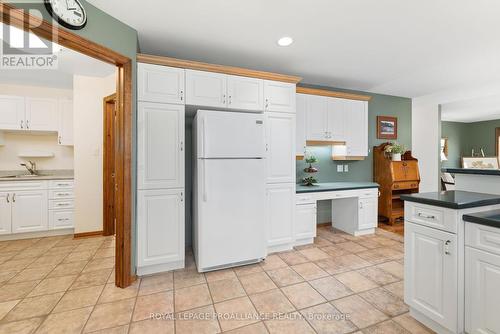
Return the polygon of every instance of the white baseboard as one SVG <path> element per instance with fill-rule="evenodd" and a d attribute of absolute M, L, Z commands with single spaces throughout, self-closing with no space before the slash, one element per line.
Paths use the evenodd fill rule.
<path fill-rule="evenodd" d="M 293 249 L 293 245 L 292 243 L 289 243 L 285 244 L 272 246 L 268 246 L 268 254 L 285 251 L 291 250 Z"/>
<path fill-rule="evenodd" d="M 300 246 L 304 245 L 313 244 L 314 242 L 314 238 L 305 238 L 303 239 L 299 239 L 295 241 L 294 246 Z"/>
<path fill-rule="evenodd" d="M 154 265 L 139 267 L 137 267 L 137 275 L 140 276 L 149 275 L 158 273 L 165 272 L 177 269 L 181 269 L 185 267 L 185 262 L 184 260 L 180 260 L 175 262 L 163 264 Z"/>

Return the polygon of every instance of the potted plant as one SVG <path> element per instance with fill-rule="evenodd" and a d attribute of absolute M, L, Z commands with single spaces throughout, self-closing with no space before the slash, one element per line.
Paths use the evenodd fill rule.
<path fill-rule="evenodd" d="M 404 145 L 399 144 L 397 142 L 393 143 L 389 143 L 389 144 L 385 146 L 384 150 L 386 154 L 390 155 L 393 161 L 401 161 L 401 155 L 405 153 L 406 149 Z"/>
<path fill-rule="evenodd" d="M 304 172 L 308 174 L 313 174 L 318 172 L 318 169 L 311 164 L 313 164 L 318 162 L 318 160 L 315 156 L 311 155 L 306 157 L 305 162 L 310 165 L 304 169 Z M 311 175 L 303 178 L 302 181 L 305 186 L 313 186 L 318 181 Z"/>

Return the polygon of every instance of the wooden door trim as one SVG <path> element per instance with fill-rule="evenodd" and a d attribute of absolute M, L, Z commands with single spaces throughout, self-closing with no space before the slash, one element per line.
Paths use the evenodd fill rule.
<path fill-rule="evenodd" d="M 496 149 L 496 153 L 497 157 L 500 157 L 500 143 L 499 145 L 500 137 L 500 127 L 498 127 L 497 129 L 496 127 L 495 134 Z"/>
<path fill-rule="evenodd" d="M 116 211 L 117 218 L 116 241 L 116 257 L 115 284 L 123 288 L 129 286 L 135 279 L 131 269 L 131 233 L 132 211 L 132 177 L 131 173 L 132 165 L 132 60 L 128 57 L 76 34 L 71 31 L 61 28 L 56 24 L 30 14 L 22 9 L 16 8 L 13 4 L 0 2 L 0 21 L 24 30 L 28 30 L 37 35 L 65 47 L 105 62 L 117 66 L 118 70 L 117 82 L 118 126 L 117 133 L 118 143 L 120 153 L 116 162 L 118 191 Z"/>
<path fill-rule="evenodd" d="M 110 190 L 110 176 L 114 171 L 114 160 L 112 166 L 108 165 L 107 149 L 108 145 L 108 122 L 111 121 L 114 123 L 117 95 L 116 97 L 116 93 L 103 98 L 103 127 L 104 131 L 103 136 L 103 150 L 104 154 L 103 161 L 103 236 L 110 236 L 115 234 L 115 228 L 114 219 L 115 219 L 114 210 L 112 215 L 109 208 L 109 201 L 113 200 L 113 208 L 115 205 L 115 197 L 110 195 L 110 192 L 115 193 L 114 186 Z M 109 104 L 113 104 L 113 112 L 111 116 L 108 110 Z M 113 125 L 113 139 L 115 138 L 114 127 Z M 113 146 L 113 153 L 116 148 Z M 113 118 L 112 120 L 108 119 L 111 117 Z"/>
<path fill-rule="evenodd" d="M 334 91 L 324 89 L 320 89 L 297 86 L 296 91 L 297 94 L 302 94 L 322 96 L 329 97 L 341 98 L 353 100 L 370 101 L 372 97 L 368 95 L 364 95 L 344 92 Z"/>

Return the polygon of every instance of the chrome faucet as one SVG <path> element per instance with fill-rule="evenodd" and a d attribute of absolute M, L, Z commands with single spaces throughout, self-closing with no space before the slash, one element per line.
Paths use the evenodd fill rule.
<path fill-rule="evenodd" d="M 36 163 L 30 160 L 28 160 L 28 162 L 30 166 L 27 166 L 29 165 L 25 163 L 19 164 L 24 167 L 25 167 L 30 174 L 31 175 L 37 175 L 38 173 L 36 169 Z"/>

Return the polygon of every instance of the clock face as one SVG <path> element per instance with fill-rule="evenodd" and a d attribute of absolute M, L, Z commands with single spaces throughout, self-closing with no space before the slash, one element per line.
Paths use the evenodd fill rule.
<path fill-rule="evenodd" d="M 73 29 L 80 29 L 84 27 L 87 21 L 87 17 L 86 12 L 79 0 L 45 0 L 45 4 L 48 10 L 54 18 L 56 18 L 60 24 L 68 28 Z"/>

